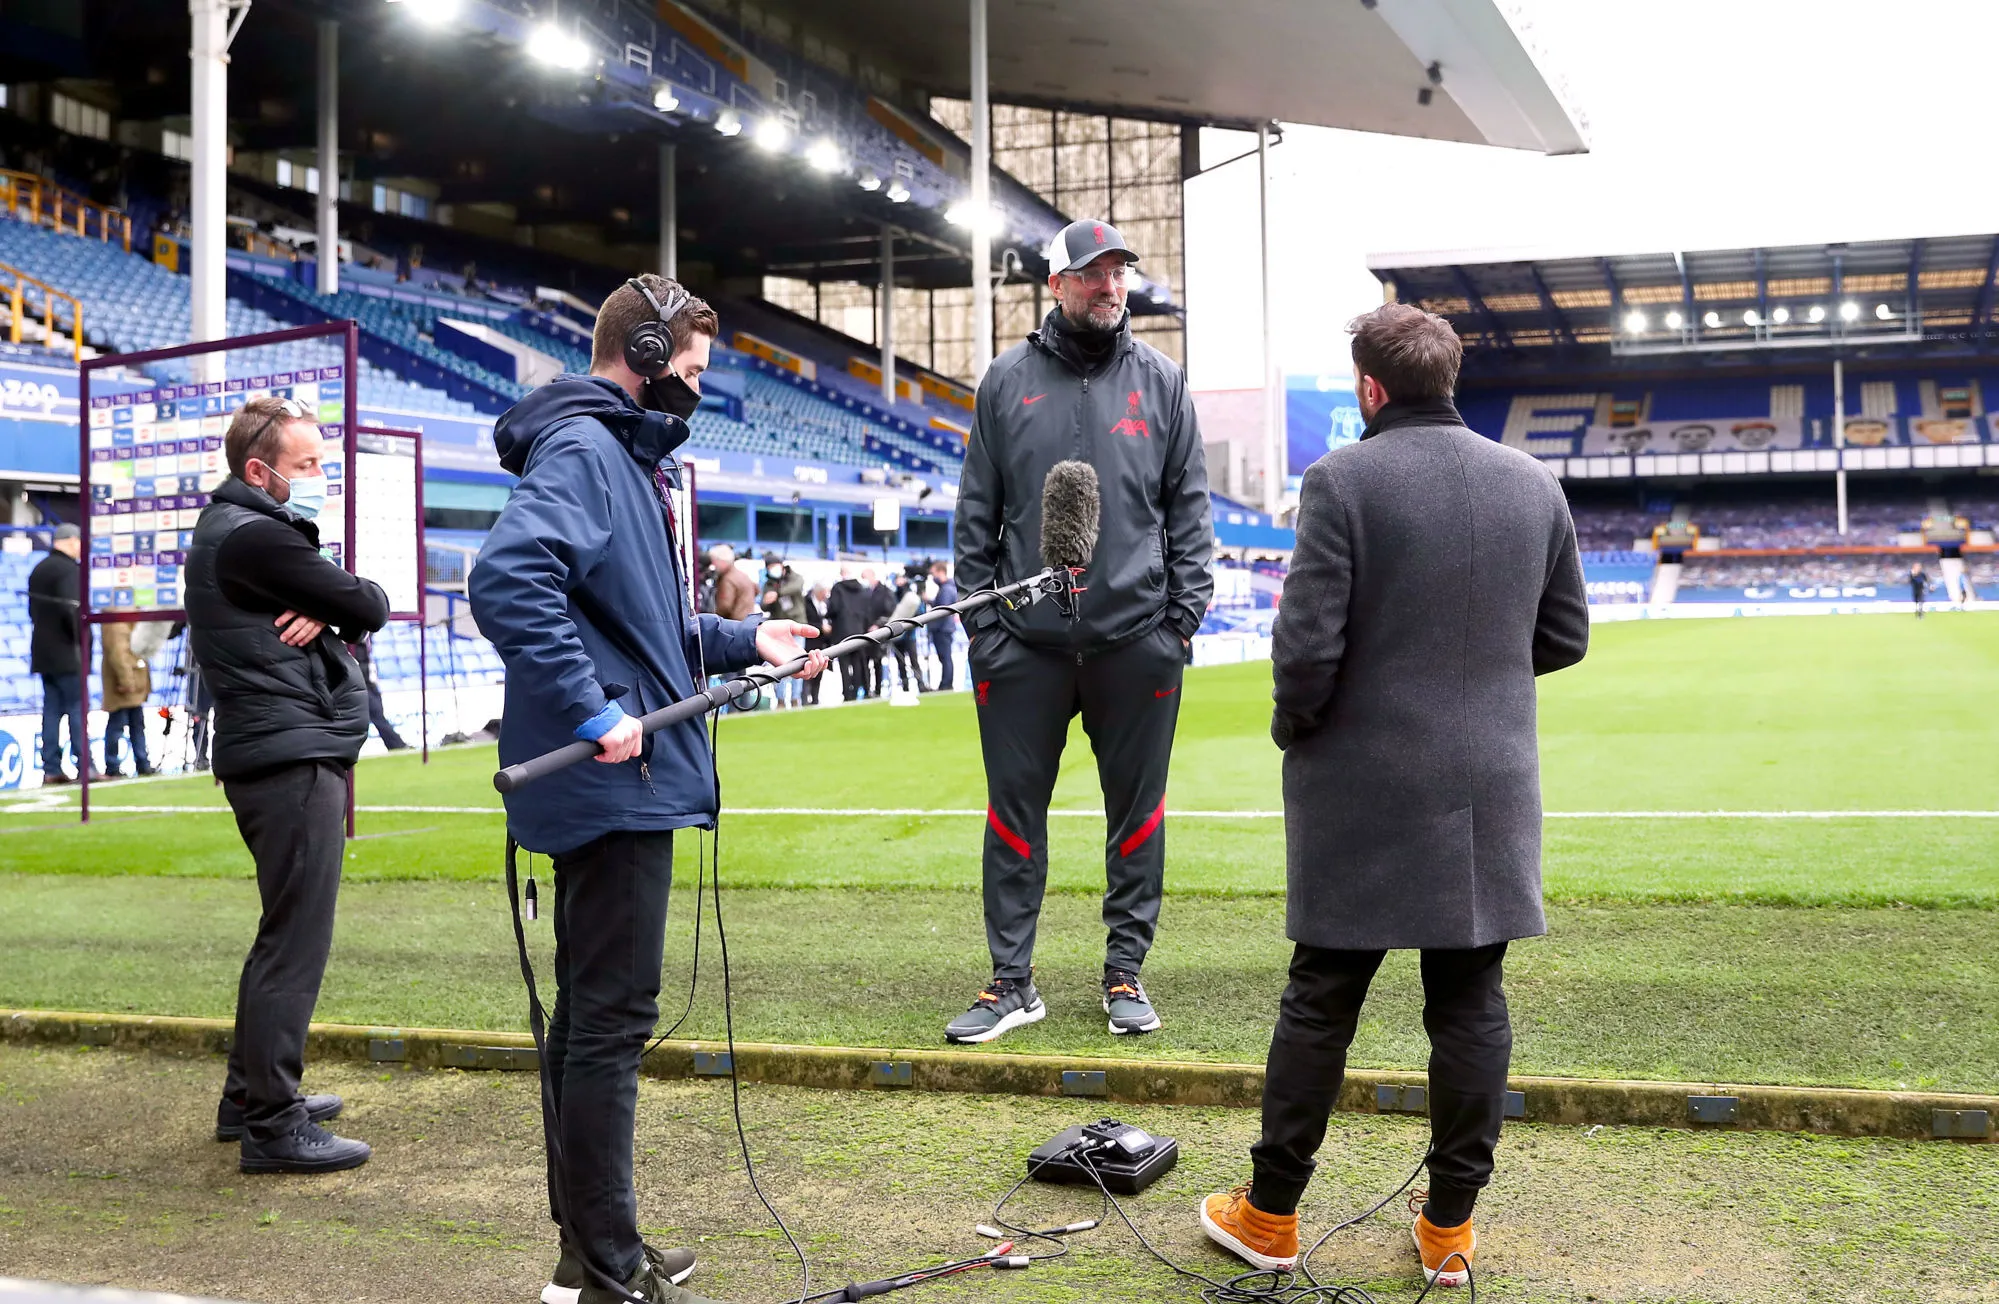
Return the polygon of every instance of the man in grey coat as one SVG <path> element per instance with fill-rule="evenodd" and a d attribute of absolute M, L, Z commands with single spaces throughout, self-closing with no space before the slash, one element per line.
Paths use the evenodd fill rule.
<path fill-rule="evenodd" d="M 1544 933 L 1540 873 L 1541 814 L 1534 677 L 1578 663 L 1588 647 L 1588 610 L 1572 520 L 1556 479 L 1533 459 L 1466 429 L 1451 400 L 1463 350 L 1449 323 L 1407 304 L 1388 304 L 1351 324 L 1360 406 L 1368 424 L 1360 442 L 1324 455 L 1303 477 L 1295 551 L 1274 631 L 1274 741 L 1282 749 L 1288 872 L 1287 935 L 1297 944 L 1270 1051 L 1252 1185 L 1205 1200 L 1200 1215 L 1210 1238 L 1262 1269 L 1291 1268 L 1298 1254 L 1297 1210 L 1343 1079 L 1346 1055 L 1370 981 L 1388 949 L 1420 949 L 1428 1034 L 1431 1193 L 1413 1229 L 1427 1280 L 1462 1285 L 1471 1271 L 1473 1202 L 1490 1179 L 1503 1113 L 1512 1038 L 1501 978 L 1507 942 Z"/>

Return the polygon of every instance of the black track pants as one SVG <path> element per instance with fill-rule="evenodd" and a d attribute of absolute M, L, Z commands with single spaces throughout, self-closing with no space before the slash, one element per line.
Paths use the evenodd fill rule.
<path fill-rule="evenodd" d="M 1164 626 L 1116 649 L 1082 657 L 1030 647 L 997 627 L 979 633 L 969 652 L 989 795 L 989 812 L 983 850 L 984 913 L 995 974 L 1021 980 L 1029 976 L 1047 872 L 1047 813 L 1071 719 L 1080 713 L 1096 759 L 1107 815 L 1105 920 L 1108 964 L 1139 971 L 1155 936 L 1163 885 L 1166 784 L 1185 662 L 1184 644 Z"/>

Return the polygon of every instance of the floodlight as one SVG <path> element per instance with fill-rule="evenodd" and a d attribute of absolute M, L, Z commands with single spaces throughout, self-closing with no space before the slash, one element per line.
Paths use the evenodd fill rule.
<path fill-rule="evenodd" d="M 460 6 L 459 0 L 391 0 L 401 4 L 412 17 L 430 26 L 443 26 L 456 17 Z"/>
<path fill-rule="evenodd" d="M 1703 322 L 1710 329 L 1715 329 L 1720 327 L 1722 323 L 1721 318 L 1718 312 L 1711 310 L 1704 315 Z"/>
<path fill-rule="evenodd" d="M 882 185 L 882 180 L 878 174 L 870 171 L 862 173 L 858 180 L 859 187 L 866 191 L 872 192 L 879 190 Z"/>
<path fill-rule="evenodd" d="M 1849 300 L 1841 304 L 1839 311 L 1839 316 L 1843 321 L 1850 322 L 1857 320 L 1860 314 L 1860 309 L 1857 303 Z"/>
<path fill-rule="evenodd" d="M 1647 320 L 1642 312 L 1635 310 L 1627 314 L 1624 323 L 1627 331 L 1633 334 L 1643 333 L 1647 328 Z"/>
<path fill-rule="evenodd" d="M 988 208 L 982 224 L 969 201 L 961 201 L 948 207 L 944 216 L 948 223 L 975 230 L 975 223 L 982 226 L 986 232 L 991 233 L 1001 230 L 1004 224 L 1004 217 L 997 209 Z"/>
<path fill-rule="evenodd" d="M 662 84 L 656 91 L 653 98 L 653 104 L 656 110 L 664 113 L 676 110 L 680 103 L 675 92 L 671 86 Z"/>
<path fill-rule="evenodd" d="M 754 140 L 759 147 L 770 152 L 776 152 L 784 148 L 789 139 L 790 131 L 781 119 L 773 117 L 766 117 L 759 122 L 754 133 Z"/>
<path fill-rule="evenodd" d="M 1823 323 L 1827 315 L 1825 307 L 1821 305 L 1813 305 L 1808 311 L 1808 321 L 1813 324 Z"/>
<path fill-rule="evenodd" d="M 1755 309 L 1748 309 L 1742 314 L 1744 324 L 1753 328 L 1761 325 L 1761 319 L 1758 313 Z"/>
<path fill-rule="evenodd" d="M 891 202 L 900 204 L 908 201 L 911 197 L 911 191 L 898 179 L 891 184 L 886 192 L 886 196 Z"/>
<path fill-rule="evenodd" d="M 527 45 L 528 53 L 538 61 L 566 70 L 579 71 L 588 64 L 590 56 L 590 48 L 580 37 L 563 31 L 552 23 L 544 23 L 536 28 L 530 37 Z"/>
<path fill-rule="evenodd" d="M 1791 315 L 1788 308 L 1780 305 L 1772 311 L 1771 318 L 1772 322 L 1777 325 L 1784 325 L 1789 322 Z"/>
<path fill-rule="evenodd" d="M 1885 303 L 1881 303 L 1876 306 L 1875 313 L 1877 319 L 1884 321 L 1890 320 L 1893 315 L 1889 306 Z"/>
<path fill-rule="evenodd" d="M 809 165 L 817 171 L 830 173 L 840 169 L 844 161 L 836 143 L 829 138 L 819 138 L 809 147 L 805 156 Z"/>
<path fill-rule="evenodd" d="M 739 113 L 732 109 L 725 109 L 717 114 L 714 125 L 716 131 L 726 137 L 733 137 L 739 135 L 744 127 Z"/>
<path fill-rule="evenodd" d="M 1663 319 L 1663 323 L 1668 330 L 1680 331 L 1684 325 L 1684 318 L 1680 312 L 1673 310 L 1666 313 Z"/>

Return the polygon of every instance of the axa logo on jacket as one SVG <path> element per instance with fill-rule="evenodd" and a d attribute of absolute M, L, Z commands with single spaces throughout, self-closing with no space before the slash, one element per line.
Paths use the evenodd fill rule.
<path fill-rule="evenodd" d="M 1142 392 L 1134 390 L 1127 394 L 1127 414 L 1111 428 L 1110 434 L 1138 438 L 1150 438 L 1149 426 L 1141 416 Z"/>

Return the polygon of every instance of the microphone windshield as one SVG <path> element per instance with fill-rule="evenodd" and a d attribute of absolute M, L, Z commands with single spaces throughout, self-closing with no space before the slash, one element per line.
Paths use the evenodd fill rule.
<path fill-rule="evenodd" d="M 1041 553 L 1045 568 L 1078 568 L 1088 566 L 1098 540 L 1100 508 L 1099 479 L 1093 467 L 1081 461 L 1067 460 L 1052 465 L 1045 479 L 1042 504 Z"/>

